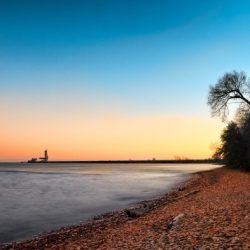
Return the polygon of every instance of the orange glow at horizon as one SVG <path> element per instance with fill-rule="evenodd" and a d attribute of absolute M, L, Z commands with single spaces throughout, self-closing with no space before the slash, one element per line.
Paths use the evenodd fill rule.
<path fill-rule="evenodd" d="M 20 161 L 27 160 L 33 157 L 40 157 L 43 153 L 44 149 L 48 149 L 50 160 L 95 160 L 136 159 L 172 159 L 176 156 L 186 157 L 195 159 L 208 158 L 212 156 L 211 145 L 219 140 L 219 135 L 223 125 L 216 119 L 207 119 L 196 117 L 174 116 L 126 117 L 122 117 L 114 115 L 108 115 L 104 117 L 81 118 L 69 119 L 61 118 L 46 120 L 46 123 L 42 118 L 34 119 L 11 119 L 1 124 L 0 131 L 1 140 L 0 143 L 0 161 Z"/>

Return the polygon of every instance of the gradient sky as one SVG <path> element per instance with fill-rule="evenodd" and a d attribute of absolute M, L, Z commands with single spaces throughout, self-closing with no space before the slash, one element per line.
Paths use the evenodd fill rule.
<path fill-rule="evenodd" d="M 218 118 L 211 118 L 209 109 L 206 104 L 209 85 L 215 83 L 218 78 L 227 71 L 238 70 L 250 71 L 250 1 L 210 0 L 163 1 L 157 0 L 42 0 L 31 1 L 21 0 L 0 0 L 0 161 L 17 161 L 39 156 L 46 147 L 52 159 L 137 159 L 162 158 L 173 159 L 175 155 L 193 158 L 205 158 L 211 156 L 214 143 L 219 141 L 219 134 L 224 125 Z"/>

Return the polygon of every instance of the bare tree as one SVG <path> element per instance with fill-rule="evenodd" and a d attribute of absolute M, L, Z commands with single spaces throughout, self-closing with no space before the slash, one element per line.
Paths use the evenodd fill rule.
<path fill-rule="evenodd" d="M 241 104 L 239 105 L 244 105 L 245 107 L 250 108 L 250 85 L 246 75 L 244 72 L 239 72 L 234 71 L 231 73 L 226 73 L 223 77 L 219 79 L 215 86 L 210 86 L 208 98 L 208 104 L 211 108 L 212 114 L 213 116 L 218 115 L 224 120 L 228 113 L 228 104 L 237 102 Z"/>

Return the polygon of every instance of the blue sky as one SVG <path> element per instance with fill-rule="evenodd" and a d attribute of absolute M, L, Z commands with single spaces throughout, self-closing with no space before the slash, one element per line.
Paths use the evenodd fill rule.
<path fill-rule="evenodd" d="M 250 3 L 246 1 L 107 1 L 13 1 L 0 1 L 0 64 L 2 75 L 1 83 L 6 91 L 29 92 L 34 93 L 53 89 L 57 91 L 66 93 L 72 88 L 78 91 L 87 91 L 89 96 L 102 93 L 101 96 L 116 98 L 129 109 L 145 112 L 149 111 L 162 112 L 186 112 L 186 103 L 189 102 L 191 112 L 204 112 L 197 105 L 205 106 L 208 85 L 214 82 L 223 73 L 234 69 L 247 71 L 249 67 L 248 57 L 250 50 L 249 46 L 250 30 Z"/>
<path fill-rule="evenodd" d="M 213 1 L 177 1 L 143 0 L 125 1 L 93 0 L 89 1 L 63 0 L 26 1 L 0 0 L 0 109 L 14 116 L 18 113 L 24 120 L 26 116 L 35 117 L 38 111 L 45 119 L 48 114 L 56 116 L 66 116 L 73 112 L 80 116 L 104 115 L 108 112 L 128 116 L 163 115 L 179 115 L 203 117 L 210 117 L 206 101 L 209 84 L 213 84 L 223 73 L 233 70 L 243 70 L 249 73 L 250 69 L 249 57 L 250 53 L 250 1 L 233 1 L 229 0 Z"/>

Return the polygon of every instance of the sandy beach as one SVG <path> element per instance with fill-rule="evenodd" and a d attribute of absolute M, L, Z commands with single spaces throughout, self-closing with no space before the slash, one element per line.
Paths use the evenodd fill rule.
<path fill-rule="evenodd" d="M 62 228 L 26 241 L 0 246 L 0 249 L 250 249 L 250 174 L 245 172 L 220 168 L 211 171 L 207 171 L 194 174 L 190 180 L 178 187 L 173 192 L 149 201 L 143 201 L 125 210 L 121 210 L 98 216 L 83 224 L 79 225 Z"/>

